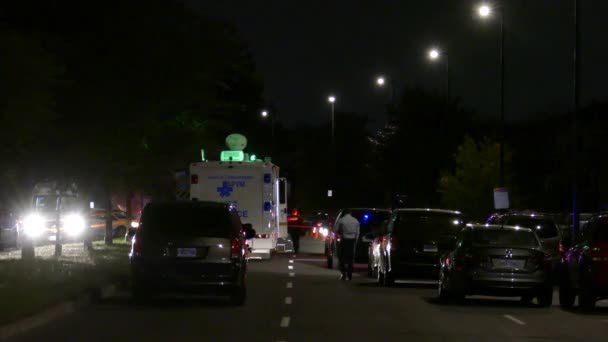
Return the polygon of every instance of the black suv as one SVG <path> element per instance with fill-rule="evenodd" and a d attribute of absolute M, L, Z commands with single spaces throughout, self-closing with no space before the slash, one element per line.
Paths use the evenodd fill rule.
<path fill-rule="evenodd" d="M 133 294 L 136 299 L 141 299 L 155 293 L 184 293 L 199 294 L 203 293 L 228 294 L 233 304 L 244 305 L 246 295 L 245 278 L 247 264 L 245 256 L 245 243 L 240 220 L 236 211 L 230 209 L 229 204 L 210 202 L 176 202 L 152 203 L 145 206 L 140 224 L 133 239 L 130 257 L 133 285 Z"/>

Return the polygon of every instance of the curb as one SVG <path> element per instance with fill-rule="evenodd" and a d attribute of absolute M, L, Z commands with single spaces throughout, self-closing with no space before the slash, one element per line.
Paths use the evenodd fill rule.
<path fill-rule="evenodd" d="M 26 332 L 44 325 L 75 312 L 78 310 L 87 306 L 99 299 L 105 299 L 114 296 L 117 291 L 117 285 L 111 284 L 101 288 L 92 289 L 92 291 L 76 300 L 63 302 L 41 312 L 15 322 L 0 326 L 0 340 L 4 340 Z"/>

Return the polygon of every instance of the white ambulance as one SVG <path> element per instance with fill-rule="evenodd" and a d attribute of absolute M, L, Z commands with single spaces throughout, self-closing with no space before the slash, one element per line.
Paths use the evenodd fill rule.
<path fill-rule="evenodd" d="M 216 201 L 231 203 L 237 210 L 243 224 L 250 223 L 257 234 L 252 242 L 252 250 L 250 259 L 269 259 L 277 246 L 278 239 L 287 237 L 286 214 L 286 185 L 284 179 L 279 178 L 279 167 L 271 163 L 253 158 L 235 158 L 223 156 L 222 160 L 229 159 L 238 161 L 204 161 L 192 163 L 189 170 L 190 180 L 190 200 L 211 201 Z"/>

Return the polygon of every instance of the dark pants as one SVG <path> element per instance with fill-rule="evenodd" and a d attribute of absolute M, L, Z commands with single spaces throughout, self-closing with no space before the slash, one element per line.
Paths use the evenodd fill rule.
<path fill-rule="evenodd" d="M 340 269 L 341 273 L 351 279 L 352 277 L 354 258 L 354 253 L 355 249 L 356 239 L 341 239 L 340 244 L 339 253 L 339 257 Z"/>

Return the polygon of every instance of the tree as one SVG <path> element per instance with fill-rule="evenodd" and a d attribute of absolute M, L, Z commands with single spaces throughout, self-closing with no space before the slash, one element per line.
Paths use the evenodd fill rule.
<path fill-rule="evenodd" d="M 499 144 L 487 138 L 477 141 L 467 135 L 462 145 L 458 149 L 454 156 L 456 167 L 452 172 L 444 172 L 439 179 L 438 191 L 441 195 L 441 201 L 446 208 L 461 210 L 471 219 L 481 220 L 493 211 L 493 190 L 497 184 L 499 172 Z M 511 155 L 509 151 L 505 149 L 505 163 L 510 161 Z M 507 185 L 511 177 L 507 173 Z"/>

